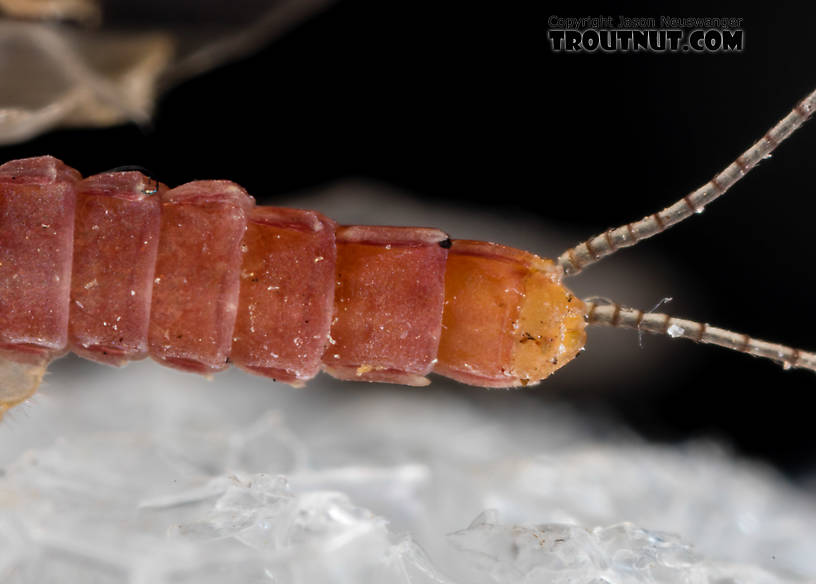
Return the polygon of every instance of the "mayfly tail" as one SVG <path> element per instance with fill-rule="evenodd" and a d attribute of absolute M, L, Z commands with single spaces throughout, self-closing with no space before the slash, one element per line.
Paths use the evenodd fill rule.
<path fill-rule="evenodd" d="M 607 231 L 593 237 L 561 254 L 558 260 L 566 275 L 575 275 L 590 265 L 622 248 L 632 246 L 640 241 L 662 232 L 696 213 L 701 213 L 707 205 L 722 195 L 803 124 L 816 111 L 816 89 L 799 102 L 793 110 L 733 162 L 704 185 L 668 207 L 642 219 Z"/>
<path fill-rule="evenodd" d="M 631 329 L 678 338 L 684 338 L 700 343 L 712 344 L 743 353 L 772 360 L 782 365 L 785 369 L 794 368 L 807 369 L 816 372 L 816 354 L 787 346 L 755 339 L 747 335 L 711 326 L 707 324 L 673 317 L 658 313 L 645 313 L 640 310 L 621 306 L 615 303 L 594 302 L 590 299 L 586 301 L 588 323 Z"/>

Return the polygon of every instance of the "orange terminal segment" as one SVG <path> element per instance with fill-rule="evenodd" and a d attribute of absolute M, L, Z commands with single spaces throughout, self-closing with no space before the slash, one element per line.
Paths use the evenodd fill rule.
<path fill-rule="evenodd" d="M 335 223 L 317 212 L 262 206 L 251 210 L 243 245 L 243 261 L 240 276 L 240 298 L 230 357 L 233 364 L 248 371 L 298 386 L 318 373 L 323 353 L 328 343 L 334 304 L 336 252 L 335 241 Z"/>
<path fill-rule="evenodd" d="M 440 336 L 448 237 L 436 228 L 352 226 L 339 228 L 337 232 L 337 287 L 335 293 L 335 311 L 330 343 L 323 358 L 324 368 L 332 376 L 342 379 L 362 381 L 375 381 L 420 386 L 430 383 L 425 376 L 431 371 L 435 361 Z"/>
<path fill-rule="evenodd" d="M 72 350 L 82 357 L 111 365 L 119 366 L 147 356 L 150 309 L 159 235 L 161 206 L 160 197 L 167 187 L 135 171 L 97 174 L 84 180 L 78 186 L 74 241 L 74 254 L 69 329 L 69 340 Z"/>
<path fill-rule="evenodd" d="M 585 342 L 585 309 L 583 303 L 561 284 L 562 272 L 553 262 L 523 251 L 487 242 L 459 240 L 452 243 L 447 263 L 442 334 L 435 372 L 466 384 L 489 387 L 505 387 L 524 386 L 537 383 L 568 362 L 581 350 Z"/>
<path fill-rule="evenodd" d="M 160 239 L 154 278 L 148 341 L 150 356 L 162 364 L 188 371 L 205 374 L 220 371 L 227 367 L 237 309 L 241 263 L 241 245 L 246 227 L 248 213 L 254 205 L 254 200 L 243 188 L 229 181 L 195 181 L 167 191 L 163 194 Z"/>

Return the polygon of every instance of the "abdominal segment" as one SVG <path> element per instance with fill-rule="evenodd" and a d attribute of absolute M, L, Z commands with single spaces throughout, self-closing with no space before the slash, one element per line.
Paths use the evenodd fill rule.
<path fill-rule="evenodd" d="M 71 350 L 82 357 L 111 365 L 118 365 L 146 357 L 148 350 L 147 338 L 161 218 L 161 197 L 166 190 L 164 185 L 156 184 L 138 171 L 99 174 L 85 179 L 78 184 L 70 301 L 69 344 Z"/>
<path fill-rule="evenodd" d="M 524 386 L 537 383 L 568 362 L 583 348 L 585 341 L 584 305 L 561 284 L 561 270 L 551 261 L 523 251 L 487 242 L 459 240 L 453 242 L 447 262 L 442 339 L 439 350 L 436 372 L 467 384 L 488 387 Z"/>
<path fill-rule="evenodd" d="M 233 333 L 230 361 L 244 370 L 298 386 L 315 376 L 320 369 L 322 354 L 328 342 L 334 303 L 336 254 L 334 222 L 314 211 L 260 206 L 250 212 L 243 242 L 240 277 L 240 294 L 237 317 Z"/>
<path fill-rule="evenodd" d="M 447 249 L 439 245 L 449 239 L 439 230 L 420 228 L 353 226 L 339 228 L 336 239 L 338 252 L 337 276 L 334 312 L 330 343 L 323 358 L 326 371 L 337 378 L 351 380 L 378 381 L 418 386 L 428 385 L 427 377 L 435 363 L 440 336 L 444 293 L 444 277 Z"/>
<path fill-rule="evenodd" d="M 0 285 L 0 351 L 10 351 L 17 361 L 46 362 L 66 349 L 69 314 L 68 301 L 70 289 L 77 185 L 80 174 L 52 157 L 45 157 L 10 162 L 0 166 Z"/>
<path fill-rule="evenodd" d="M 149 355 L 159 363 L 184 370 L 205 374 L 217 372 L 227 368 L 238 304 L 242 241 L 246 230 L 247 216 L 254 205 L 254 200 L 243 188 L 229 181 L 194 181 L 168 191 L 161 196 L 162 209 L 159 248 L 154 275 L 148 339 Z"/>
<path fill-rule="evenodd" d="M 10 407 L 25 400 L 35 392 L 50 360 L 64 352 L 67 345 L 68 301 L 70 289 L 76 188 L 81 176 L 55 158 L 45 157 L 10 162 L 0 166 L 0 417 Z"/>
<path fill-rule="evenodd" d="M 230 181 L 194 181 L 171 190 L 135 171 L 105 173 L 82 180 L 78 173 L 52 157 L 37 157 L 0 165 L 0 407 L 26 398 L 35 389 L 47 361 L 69 349 L 86 358 L 117 366 L 148 355 L 165 365 L 207 375 L 234 365 L 251 372 L 299 386 L 322 370 L 340 379 L 426 385 L 432 371 L 468 384 L 489 387 L 507 387 L 537 383 L 572 358 L 584 343 L 584 307 L 561 283 L 561 271 L 553 263 L 526 252 L 484 242 L 452 241 L 436 229 L 408 227 L 340 226 L 317 212 L 255 205 L 253 197 Z"/>

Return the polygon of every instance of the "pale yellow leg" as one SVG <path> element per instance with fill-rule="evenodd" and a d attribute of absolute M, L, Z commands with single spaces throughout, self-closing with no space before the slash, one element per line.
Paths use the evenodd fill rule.
<path fill-rule="evenodd" d="M 0 420 L 7 410 L 31 397 L 39 386 L 47 367 L 47 362 L 31 363 L 22 363 L 11 360 L 0 355 Z"/>

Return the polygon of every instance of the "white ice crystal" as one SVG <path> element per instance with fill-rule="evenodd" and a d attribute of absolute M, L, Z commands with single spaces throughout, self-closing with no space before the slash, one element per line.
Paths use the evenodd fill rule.
<path fill-rule="evenodd" d="M 811 534 L 816 520 L 815 501 L 766 468 L 736 459 L 716 445 L 654 446 L 616 433 L 610 423 L 532 401 L 524 393 L 421 391 L 367 387 L 358 393 L 337 382 L 302 391 L 271 389 L 266 381 L 231 372 L 217 385 L 145 364 L 132 365 L 137 375 L 107 377 L 94 368 L 72 371 L 70 360 L 63 366 L 61 392 L 46 392 L 25 416 L 0 424 L 0 582 L 18 584 L 56 581 L 142 584 L 256 582 L 283 584 L 495 584 L 792 583 L 816 576 L 816 542 Z"/>

